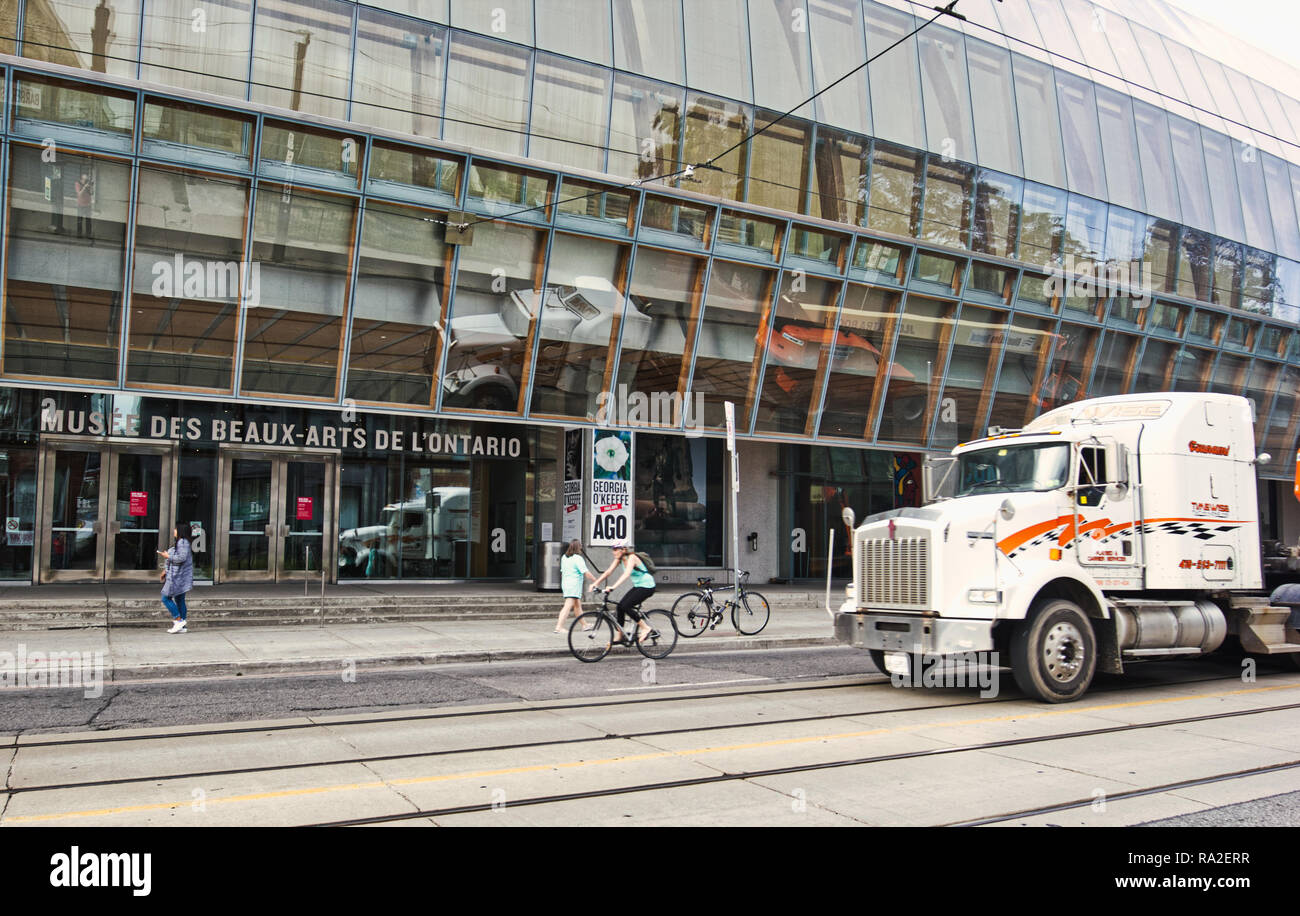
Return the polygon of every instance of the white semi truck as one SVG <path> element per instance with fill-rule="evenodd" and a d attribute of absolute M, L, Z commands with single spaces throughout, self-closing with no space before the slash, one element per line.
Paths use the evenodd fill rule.
<path fill-rule="evenodd" d="M 1290 623 L 1290 608 L 1272 607 L 1262 587 L 1255 465 L 1269 456 L 1255 454 L 1252 404 L 1242 397 L 1199 393 L 1159 393 L 1090 399 L 1051 410 L 1017 431 L 990 430 L 989 437 L 960 445 L 946 458 L 926 466 L 927 506 L 874 514 L 852 532 L 853 581 L 838 612 L 831 611 L 838 640 L 868 650 L 880 669 L 912 678 L 929 657 L 998 652 L 1023 691 L 1045 702 L 1071 701 L 1085 693 L 1097 672 L 1122 673 L 1126 664 L 1157 658 L 1195 656 L 1215 651 L 1231 633 L 1248 653 L 1283 654 L 1300 663 L 1300 632 Z M 853 529 L 851 509 L 844 520 Z"/>

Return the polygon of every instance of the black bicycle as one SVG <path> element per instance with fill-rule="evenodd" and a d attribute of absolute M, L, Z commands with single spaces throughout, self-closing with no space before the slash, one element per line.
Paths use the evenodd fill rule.
<path fill-rule="evenodd" d="M 678 632 L 672 615 L 662 610 L 640 611 L 640 604 L 629 611 L 633 623 L 624 629 L 626 638 L 621 640 L 614 635 L 619 631 L 614 615 L 609 608 L 611 589 L 602 589 L 603 597 L 601 609 L 584 613 L 574 620 L 569 629 L 568 641 L 571 652 L 581 662 L 596 662 L 605 657 L 614 645 L 633 644 L 646 658 L 661 659 L 670 654 L 677 642 Z M 649 628 L 643 636 L 639 630 L 641 621 Z"/>
<path fill-rule="evenodd" d="M 755 635 L 764 629 L 770 618 L 770 606 L 766 598 L 757 592 L 745 588 L 749 573 L 741 570 L 737 585 L 712 587 L 712 577 L 701 577 L 696 580 L 699 591 L 687 593 L 678 598 L 672 609 L 672 616 L 682 636 L 690 638 L 697 636 L 707 628 L 716 628 L 729 610 L 732 623 L 741 635 Z M 714 597 L 717 592 L 732 592 L 736 593 L 718 605 Z"/>

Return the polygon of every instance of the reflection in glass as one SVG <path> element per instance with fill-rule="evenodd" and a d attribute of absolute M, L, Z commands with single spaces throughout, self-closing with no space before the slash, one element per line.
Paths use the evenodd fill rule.
<path fill-rule="evenodd" d="M 665 236 L 677 243 L 700 247 L 707 246 L 710 236 L 710 227 L 714 212 L 712 207 L 672 198 L 647 195 L 643 204 L 641 218 L 642 237 L 659 236 L 662 241 Z"/>
<path fill-rule="evenodd" d="M 259 279 L 242 269 L 248 190 L 247 181 L 214 177 L 195 172 L 141 166 L 139 177 L 135 261 L 128 340 L 127 375 L 128 383 L 232 390 L 233 358 L 242 286 L 247 285 L 249 301 Z"/>
<path fill-rule="evenodd" d="M 1185 119 L 1169 114 L 1169 131 L 1172 144 L 1174 173 L 1176 177 L 1183 222 L 1193 228 L 1211 231 L 1215 228 L 1210 209 L 1210 194 L 1208 185 L 1204 152 L 1201 140 L 1199 125 Z"/>
<path fill-rule="evenodd" d="M 565 177 L 557 199 L 558 222 L 580 227 L 605 234 L 629 235 L 635 208 L 635 198 L 632 192 L 597 183 L 582 181 Z"/>
<path fill-rule="evenodd" d="M 688 356 L 693 351 L 705 262 L 701 258 L 643 247 L 637 249 L 629 300 L 630 307 L 625 313 L 618 381 L 629 392 L 639 392 L 650 399 L 684 393 L 690 366 Z M 743 429 L 746 420 L 740 418 L 737 424 Z"/>
<path fill-rule="evenodd" d="M 552 242 L 548 271 L 540 308 L 533 302 L 533 311 L 541 313 L 536 325 L 537 344 L 530 413 L 558 415 L 584 419 L 595 415 L 601 405 L 598 401 L 621 326 L 625 337 L 636 338 L 648 325 L 648 320 L 633 308 L 628 315 L 621 287 L 625 281 L 629 250 L 628 246 L 557 233 Z"/>
<path fill-rule="evenodd" d="M 112 570 L 153 570 L 159 566 L 156 552 L 160 547 L 160 519 L 162 499 L 162 454 L 139 454 L 123 451 L 117 454 L 116 485 L 117 491 L 110 506 L 110 516 L 117 522 L 112 544 L 113 556 Z M 164 549 L 171 547 L 172 539 L 169 530 L 162 539 Z M 134 495 L 138 493 L 144 494 L 143 506 Z M 145 511 L 143 515 L 132 515 L 141 508 Z"/>
<path fill-rule="evenodd" d="M 870 99 L 866 70 L 861 71 L 832 86 L 867 58 L 860 4 L 857 0 L 812 0 L 808 6 L 814 89 L 822 93 L 816 100 L 819 122 L 865 134 L 871 131 Z"/>
<path fill-rule="evenodd" d="M 1088 376 L 1094 355 L 1098 333 L 1096 329 L 1062 322 L 1047 375 L 1036 385 L 1037 394 L 1034 406 L 1035 413 L 1043 413 L 1062 405 L 1088 397 Z"/>
<path fill-rule="evenodd" d="M 1248 147 L 1240 141 L 1234 139 L 1231 143 L 1241 195 L 1241 202 L 1245 224 L 1244 242 L 1254 247 L 1276 251 L 1276 244 L 1273 233 L 1270 203 L 1264 181 L 1263 167 L 1258 150 L 1254 146 Z M 1278 201 L 1278 207 L 1285 209 L 1289 202 L 1285 197 Z"/>
<path fill-rule="evenodd" d="M 1007 327 L 1007 313 L 963 304 L 954 336 L 952 349 L 940 402 L 944 407 L 938 412 L 933 437 L 933 446 L 949 448 L 984 434 L 982 420 L 990 405 L 1001 351 L 1034 346 L 1032 338 Z"/>
<path fill-rule="evenodd" d="M 194 150 L 231 158 L 231 166 L 247 169 L 250 160 L 254 125 L 251 119 L 232 115 L 226 112 L 175 101 L 153 98 L 146 100 L 142 125 L 143 149 L 147 154 L 166 158 L 186 160 Z"/>
<path fill-rule="evenodd" d="M 546 54 L 539 53 L 535 64 L 529 154 L 530 158 L 597 171 L 603 170 L 611 74 L 602 68 Z"/>
<path fill-rule="evenodd" d="M 6 314 L 4 325 L 4 373 L 114 382 L 117 378 L 122 296 L 124 285 L 124 246 L 131 178 L 128 164 L 61 151 L 55 162 L 43 162 L 42 149 L 10 145 Z"/>
<path fill-rule="evenodd" d="M 337 397 L 340 352 L 355 220 L 355 201 L 264 182 L 259 185 L 255 208 L 253 258 L 261 274 L 258 305 L 245 309 L 244 354 L 240 390 L 332 399 Z"/>
<path fill-rule="evenodd" d="M 1213 363 L 1214 352 L 1202 348 L 1183 345 L 1177 348 L 1173 354 L 1172 383 L 1171 391 L 1207 391 L 1208 376 Z"/>
<path fill-rule="evenodd" d="M 931 157 L 928 166 L 919 239 L 959 248 L 968 247 L 971 212 L 971 190 L 974 168 L 959 163 L 946 162 L 938 157 Z"/>
<path fill-rule="evenodd" d="M 990 168 L 1013 174 L 1021 174 L 1022 162 L 1016 103 L 1012 83 L 1011 55 L 1009 51 L 967 36 L 966 41 L 972 98 L 979 103 L 973 106 L 976 146 L 980 163 Z"/>
<path fill-rule="evenodd" d="M 900 294 L 894 291 L 851 284 L 846 293 L 835 343 L 836 350 L 831 360 L 822 410 L 818 418 L 817 435 L 856 439 L 868 438 L 876 409 L 883 395 L 883 371 L 898 323 L 897 316 Z M 896 366 L 896 372 L 906 371 Z"/>
<path fill-rule="evenodd" d="M 292 179 L 298 169 L 314 170 L 325 174 L 313 177 L 318 180 L 340 179 L 345 186 L 355 186 L 358 178 L 358 162 L 361 157 L 361 148 L 358 139 L 286 122 L 274 122 L 264 121 L 262 133 L 260 170 L 265 174 L 273 173 Z"/>
<path fill-rule="evenodd" d="M 742 196 L 749 144 L 745 140 L 751 129 L 752 113 L 749 107 L 692 93 L 688 100 L 682 160 L 689 163 L 703 163 L 731 149 L 708 169 L 697 169 L 692 179 L 682 179 L 682 186 L 703 194 L 739 201 Z"/>
<path fill-rule="evenodd" d="M 921 154 L 877 143 L 873 151 L 867 224 L 871 229 L 906 236 L 914 236 L 919 207 L 923 158 Z"/>
<path fill-rule="evenodd" d="M 51 539 L 47 546 L 47 567 L 52 570 L 95 570 L 98 565 L 100 519 L 99 508 L 99 491 L 105 469 L 99 451 L 86 452 L 56 451 L 53 480 L 52 511 L 50 522 Z"/>
<path fill-rule="evenodd" d="M 614 19 L 614 59 L 616 68 L 679 84 L 684 83 L 681 7 L 679 3 L 656 4 L 652 13 L 641 0 L 612 0 Z"/>
<path fill-rule="evenodd" d="M 690 388 L 691 396 L 702 395 L 704 405 L 703 424 L 712 429 L 725 426 L 723 403 L 729 400 L 737 404 L 739 425 L 746 425 L 759 366 L 755 358 L 759 344 L 767 332 L 775 274 L 770 270 L 718 260 L 713 264 L 695 358 L 695 367 Z"/>
<path fill-rule="evenodd" d="M 196 32 L 193 12 L 169 0 L 145 0 L 141 80 L 239 98 L 246 98 L 252 27 L 252 0 L 236 0 L 203 6 L 204 28 Z M 112 27 L 119 35 L 130 36 L 131 45 L 135 43 L 134 32 L 124 33 L 118 27 Z"/>
<path fill-rule="evenodd" d="M 1025 177 L 1057 187 L 1065 187 L 1065 170 L 1053 70 L 1047 65 L 1013 53 L 1013 68 Z"/>
<path fill-rule="evenodd" d="M 825 279 L 788 273 L 783 278 L 767 347 L 766 364 L 755 426 L 755 431 L 811 435 L 816 426 L 815 417 L 825 375 L 832 364 L 871 355 L 864 341 L 856 335 L 835 333 L 840 283 Z"/>
<path fill-rule="evenodd" d="M 679 567 L 720 565 L 722 561 L 724 533 L 723 488 L 723 443 L 718 440 L 637 434 L 635 454 L 635 484 L 637 495 L 633 533 L 637 548 L 649 551 L 658 565 Z"/>
<path fill-rule="evenodd" d="M 134 129 L 135 101 L 131 97 L 86 84 L 78 84 L 57 80 L 23 76 L 15 79 L 13 116 L 15 120 L 14 127 L 21 132 L 43 136 L 40 128 L 34 125 L 26 129 L 25 121 L 34 121 L 103 133 L 115 140 L 127 141 Z M 85 136 L 83 131 L 77 141 L 97 146 L 105 145 L 103 140 Z M 109 144 L 117 148 L 121 144 Z"/>
<path fill-rule="evenodd" d="M 1223 239 L 1217 239 L 1214 246 L 1214 261 L 1212 301 L 1217 304 L 1229 307 L 1236 307 L 1239 303 L 1239 297 L 1241 292 L 1243 259 L 1240 245 Z"/>
<path fill-rule="evenodd" d="M 253 101 L 342 120 L 346 117 L 351 61 L 352 8 L 339 0 L 257 0 L 253 36 L 253 80 L 250 97 Z"/>
<path fill-rule="evenodd" d="M 225 562 L 228 571 L 269 571 L 269 539 L 267 531 L 271 515 L 271 478 L 272 462 L 268 460 L 233 459 L 231 463 L 231 475 L 229 497 L 229 521 L 230 525 Z"/>
<path fill-rule="evenodd" d="M 1099 351 L 1090 392 L 1092 397 L 1104 397 L 1127 393 L 1128 382 L 1133 370 L 1140 340 L 1137 336 L 1110 331 L 1106 335 L 1105 339 Z"/>
<path fill-rule="evenodd" d="M 483 222 L 475 227 L 472 245 L 459 248 L 459 263 L 449 325 L 450 347 L 445 361 L 443 405 L 459 409 L 516 411 L 519 400 L 525 346 L 535 314 L 537 291 L 541 289 L 544 234 L 531 229 L 499 222 Z"/>
<path fill-rule="evenodd" d="M 973 231 L 971 246 L 974 251 L 1009 258 L 1015 257 L 1021 205 L 1022 182 L 1016 178 L 980 169 L 976 186 Z"/>
<path fill-rule="evenodd" d="M 1240 394 L 1246 378 L 1246 371 L 1249 365 L 1248 359 L 1227 354 L 1221 354 L 1216 363 L 1208 391 L 1235 394 Z"/>
<path fill-rule="evenodd" d="M 375 127 L 432 138 L 440 137 L 446 28 L 428 23 L 398 17 L 359 6 L 358 13 L 354 80 L 352 90 L 351 120 Z"/>
<path fill-rule="evenodd" d="M 1060 260 L 1063 241 L 1066 206 L 1066 193 L 1060 190 L 1026 182 L 1024 190 L 1021 221 L 1019 254 L 1020 259 L 1028 263 L 1045 267 Z"/>
<path fill-rule="evenodd" d="M 975 161 L 974 134 L 964 35 L 934 25 L 923 30 L 917 37 L 920 55 L 920 64 L 927 137 L 931 138 L 931 151 L 942 153 L 946 160 Z M 981 100 L 981 104 L 991 106 L 991 100 Z"/>
<path fill-rule="evenodd" d="M 1036 394 L 1050 362 L 1057 339 L 1052 330 L 1053 322 L 1024 315 L 1014 315 L 1008 330 L 1002 363 L 988 423 L 1004 429 L 1019 429 L 1040 412 Z"/>
<path fill-rule="evenodd" d="M 809 127 L 801 122 L 791 119 L 785 119 L 751 139 L 750 173 L 747 200 L 751 203 L 789 212 L 803 212 L 807 186 L 807 157 L 805 152 L 808 143 Z M 757 119 L 756 130 L 771 122 L 777 116 L 760 112 Z"/>
<path fill-rule="evenodd" d="M 431 406 L 432 378 L 437 370 L 441 339 L 439 331 L 444 304 L 449 257 L 444 244 L 444 228 L 438 221 L 446 214 L 400 207 L 369 201 L 364 212 L 347 381 L 347 397 L 360 400 Z"/>
<path fill-rule="evenodd" d="M 912 295 L 907 300 L 904 313 L 900 320 L 896 349 L 891 366 L 885 405 L 876 439 L 921 445 L 925 443 L 936 403 L 937 383 L 943 376 L 945 358 L 951 338 L 955 303 L 930 299 Z"/>
<path fill-rule="evenodd" d="M 0 453 L 0 465 L 5 470 L 0 476 L 0 506 L 6 518 L 16 520 L 16 528 L 10 528 L 7 536 L 0 544 L 0 579 L 11 579 L 31 581 L 35 548 L 37 463 L 38 455 L 36 448 L 26 448 L 9 444 Z"/>
<path fill-rule="evenodd" d="M 139 23 L 139 3 L 116 0 L 47 0 L 28 5 L 23 26 L 23 56 L 36 60 L 134 79 Z M 12 54 L 14 29 L 18 3 L 13 0 L 0 4 L 0 36 L 7 40 L 0 42 L 0 52 Z M 191 17 L 174 14 L 177 19 L 183 18 L 188 30 Z"/>
<path fill-rule="evenodd" d="M 462 164 L 461 160 L 420 149 L 378 142 L 373 143 L 369 160 L 369 187 L 373 191 L 403 195 L 410 193 L 410 189 L 417 189 L 421 196 L 427 195 L 453 202 L 458 197 Z"/>
<path fill-rule="evenodd" d="M 813 188 L 811 214 L 820 218 L 855 225 L 864 225 L 866 217 L 867 182 L 869 139 L 824 128 L 819 128 L 813 154 Z"/>
<path fill-rule="evenodd" d="M 927 148 L 920 87 L 917 42 L 916 36 L 907 37 L 918 25 L 912 15 L 868 1 L 864 6 L 868 55 L 875 56 L 901 41 L 899 45 L 873 61 L 869 75 L 874 136 L 916 148 Z"/>
<path fill-rule="evenodd" d="M 673 172 L 676 168 L 682 113 L 684 109 L 682 89 L 619 73 L 615 75 L 610 136 L 609 170 L 611 174 L 629 178 L 647 178 Z"/>
<path fill-rule="evenodd" d="M 325 516 L 325 462 L 309 462 L 287 461 L 285 465 L 283 518 L 287 521 L 288 531 L 283 543 L 282 567 L 284 572 L 320 572 L 324 540 Z M 299 505 L 299 498 L 311 499 L 310 508 Z M 300 511 L 310 517 L 299 518 Z"/>
<path fill-rule="evenodd" d="M 451 42 L 446 93 L 444 139 L 468 146 L 519 155 L 523 154 L 529 104 L 529 50 L 465 33 L 455 32 Z"/>

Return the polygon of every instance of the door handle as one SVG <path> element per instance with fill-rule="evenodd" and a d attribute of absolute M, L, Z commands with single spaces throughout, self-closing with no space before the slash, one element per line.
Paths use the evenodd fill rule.
<path fill-rule="evenodd" d="M 280 537 L 287 537 L 289 533 L 289 526 L 286 524 L 280 524 Z"/>
<path fill-rule="evenodd" d="M 273 530 L 274 526 L 268 523 L 264 528 L 264 535 L 269 538 L 274 536 Z"/>

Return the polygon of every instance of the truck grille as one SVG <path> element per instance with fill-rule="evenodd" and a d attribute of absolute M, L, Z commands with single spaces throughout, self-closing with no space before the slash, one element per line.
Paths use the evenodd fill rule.
<path fill-rule="evenodd" d="M 858 605 L 870 607 L 890 606 L 914 608 L 929 608 L 929 546 L 927 537 L 900 537 L 895 539 L 863 538 L 859 554 L 858 585 Z"/>

